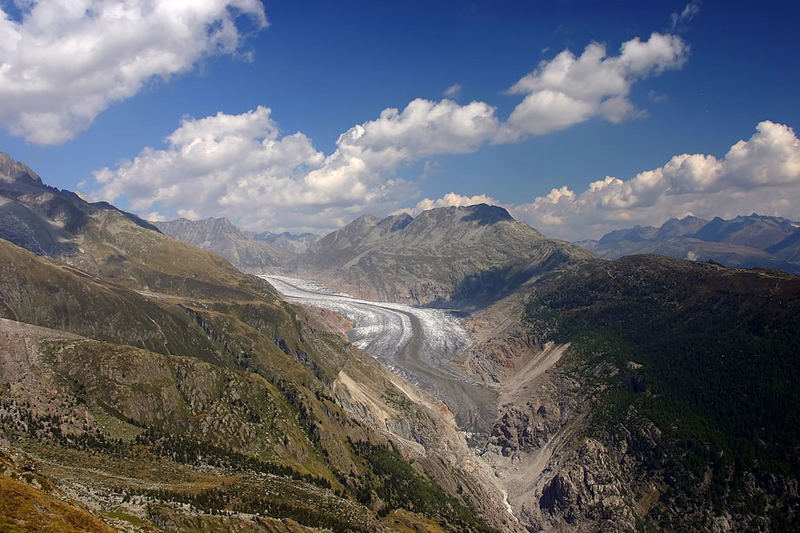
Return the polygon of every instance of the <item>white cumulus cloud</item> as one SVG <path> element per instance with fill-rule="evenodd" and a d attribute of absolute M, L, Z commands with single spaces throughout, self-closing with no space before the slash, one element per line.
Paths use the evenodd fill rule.
<path fill-rule="evenodd" d="M 137 212 L 149 212 L 163 218 L 167 212 L 190 218 L 205 216 L 228 216 L 245 227 L 312 229 L 327 228 L 345 223 L 371 205 L 386 211 L 404 198 L 418 194 L 415 187 L 401 179 L 378 179 L 379 175 L 357 156 L 345 153 L 350 147 L 342 138 L 339 143 L 344 147 L 327 158 L 313 147 L 311 140 L 301 132 L 282 136 L 269 108 L 259 107 L 254 110 L 237 115 L 221 113 L 200 119 L 185 118 L 180 126 L 165 139 L 166 147 L 162 149 L 145 148 L 135 159 L 95 171 L 94 177 L 98 187 L 92 196 L 113 202 L 124 199 L 127 208 Z"/>
<path fill-rule="evenodd" d="M 488 143 L 516 142 L 526 136 L 561 129 L 599 115 L 616 122 L 637 113 L 627 96 L 631 84 L 642 77 L 682 65 L 687 49 L 679 37 L 654 34 L 645 42 L 635 39 L 623 43 L 620 56 L 607 58 L 603 46 L 592 43 L 579 58 L 566 50 L 515 84 L 511 92 L 526 95 L 506 122 L 499 118 L 495 107 L 479 100 L 462 105 L 446 98 L 438 101 L 417 98 L 401 109 L 387 107 L 376 119 L 355 125 L 340 135 L 334 151 L 326 156 L 314 148 L 310 139 L 302 133 L 283 135 L 264 106 L 238 115 L 221 113 L 205 118 L 188 118 L 166 138 L 163 149 L 146 148 L 134 159 L 95 172 L 95 196 L 109 201 L 127 201 L 126 208 L 139 212 L 154 212 L 162 216 L 185 209 L 202 216 L 227 216 L 245 227 L 317 232 L 344 224 L 364 212 L 383 213 L 394 211 L 420 195 L 416 182 L 397 176 L 405 166 L 440 155 L 476 152 Z M 487 196 L 465 197 L 452 193 L 439 200 L 424 199 L 409 211 L 417 212 L 426 206 L 459 205 L 493 201 Z"/>
<path fill-rule="evenodd" d="M 562 129 L 598 116 L 615 123 L 641 114 L 628 98 L 632 84 L 639 79 L 670 69 L 680 68 L 688 57 L 688 45 L 677 35 L 652 33 L 647 41 L 642 41 L 638 37 L 623 43 L 617 56 L 607 56 L 605 44 L 590 43 L 579 57 L 566 49 L 551 60 L 541 62 L 537 69 L 522 78 L 509 89 L 509 93 L 526 95 L 523 101 L 513 110 L 498 141 L 510 140 L 527 134 L 540 135 Z"/>
<path fill-rule="evenodd" d="M 113 103 L 133 96 L 153 77 L 166 78 L 189 69 L 207 55 L 235 53 L 240 46 L 243 37 L 236 24 L 238 17 L 249 17 L 259 29 L 267 24 L 261 0 L 201 0 L 186 2 L 170 0 L 27 0 L 16 2 L 22 13 L 22 20 L 14 20 L 0 7 L 0 121 L 12 134 L 38 144 L 57 144 L 65 142 L 90 125 L 96 116 Z"/>
<path fill-rule="evenodd" d="M 758 124 L 755 133 L 747 140 L 742 140 L 733 145 L 722 159 L 705 154 L 682 154 L 674 156 L 662 167 L 642 172 L 627 181 L 612 176 L 592 182 L 586 190 L 578 194 L 565 187 L 554 189 L 546 196 L 538 197 L 531 203 L 512 208 L 515 215 L 550 235 L 576 240 L 598 237 L 610 230 L 637 225 L 658 225 L 670 218 L 692 214 L 702 217 L 724 216 L 729 217 L 754 212 L 796 219 L 800 217 L 800 142 L 791 127 L 764 120 Z"/>
<path fill-rule="evenodd" d="M 438 102 L 416 99 L 401 110 L 391 108 L 383 111 L 377 119 L 354 126 L 339 137 L 336 150 L 326 157 L 314 148 L 310 139 L 300 132 L 282 136 L 267 107 L 236 115 L 222 113 L 199 119 L 185 118 L 179 128 L 166 137 L 164 149 L 145 148 L 135 159 L 95 171 L 95 197 L 114 202 L 124 198 L 128 209 L 139 212 L 167 213 L 185 209 L 204 216 L 227 216 L 247 227 L 283 227 L 319 231 L 349 222 L 349 218 L 365 211 L 384 212 L 392 210 L 419 193 L 415 184 L 396 176 L 396 172 L 403 166 L 433 155 L 474 151 L 497 133 L 499 123 L 493 107 L 479 101 L 462 106 L 446 99 Z"/>

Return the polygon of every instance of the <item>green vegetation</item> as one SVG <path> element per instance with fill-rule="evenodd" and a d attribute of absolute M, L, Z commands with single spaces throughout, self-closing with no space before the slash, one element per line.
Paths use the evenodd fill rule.
<path fill-rule="evenodd" d="M 617 370 L 595 421 L 609 435 L 620 422 L 632 425 L 649 419 L 667 436 L 657 445 L 635 436 L 630 446 L 649 472 L 662 476 L 668 488 L 663 500 L 672 502 L 672 509 L 685 509 L 708 502 L 716 515 L 725 511 L 758 516 L 770 515 L 772 530 L 787 530 L 799 503 L 781 492 L 781 479 L 800 479 L 800 417 L 800 335 L 800 279 L 775 272 L 757 271 L 744 272 L 656 257 L 629 257 L 613 263 L 600 262 L 540 284 L 526 312 L 531 325 L 550 324 L 552 340 L 572 342 L 583 365 L 611 364 Z M 680 528 L 686 517 L 669 515 L 656 506 L 652 515 L 663 527 Z"/>
<path fill-rule="evenodd" d="M 447 495 L 440 486 L 421 475 L 403 458 L 394 446 L 378 445 L 367 442 L 351 442 L 353 450 L 369 464 L 371 471 L 357 495 L 358 500 L 367 505 L 373 504 L 376 496 L 382 505 L 378 513 L 384 516 L 396 509 L 403 509 L 443 519 L 445 523 L 455 526 L 461 531 L 493 531 L 470 510 L 454 498 Z"/>
<path fill-rule="evenodd" d="M 233 470 L 275 475 L 309 483 L 325 489 L 331 489 L 331 484 L 327 479 L 298 471 L 290 467 L 265 461 L 220 447 L 212 445 L 199 441 L 174 435 L 163 435 L 152 430 L 148 430 L 136 438 L 135 444 L 147 446 L 152 453 L 182 464 L 198 466 L 210 465 L 215 467 Z"/>
<path fill-rule="evenodd" d="M 331 511 L 325 507 L 326 501 L 289 499 L 270 493 L 265 493 L 246 486 L 235 484 L 220 487 L 205 489 L 195 492 L 185 492 L 169 490 L 148 490 L 139 492 L 139 494 L 157 501 L 191 505 L 196 510 L 211 514 L 226 515 L 232 513 L 245 513 L 268 516 L 276 518 L 289 518 L 305 526 L 330 529 L 335 532 L 347 533 L 352 531 L 368 533 L 373 530 L 368 526 L 363 526 L 348 519 L 340 514 Z"/>

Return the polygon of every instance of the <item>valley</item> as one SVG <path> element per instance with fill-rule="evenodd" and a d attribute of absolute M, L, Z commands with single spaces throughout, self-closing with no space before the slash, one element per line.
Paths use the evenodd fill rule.
<path fill-rule="evenodd" d="M 322 308 L 338 313 L 352 323 L 353 327 L 348 333 L 349 340 L 356 346 L 377 359 L 389 369 L 444 401 L 454 414 L 460 427 L 473 433 L 485 434 L 494 420 L 497 394 L 468 376 L 451 364 L 451 359 L 467 347 L 470 341 L 461 320 L 444 310 L 418 307 L 404 304 L 366 300 L 331 290 L 315 282 L 288 277 L 265 275 L 261 278 L 266 280 L 289 301 Z"/>
<path fill-rule="evenodd" d="M 315 242 L 303 253 L 270 249 L 223 219 L 174 224 L 176 240 L 137 216 L 44 184 L 30 168 L 5 156 L 0 161 L 0 377 L 0 493 L 25 489 L 36 505 L 6 508 L 0 516 L 17 524 L 37 519 L 37 509 L 66 505 L 59 513 L 132 531 L 200 529 L 378 531 L 492 531 L 793 530 L 800 504 L 798 352 L 800 277 L 774 270 L 737 268 L 654 255 L 601 259 L 570 243 L 548 238 L 496 206 L 441 207 L 416 215 L 364 216 Z"/>
<path fill-rule="evenodd" d="M 800 107 L 797 100 L 800 2 L 591 2 L 267 2 L 263 0 L 0 0 L 0 531 L 167 533 L 800 533 Z"/>

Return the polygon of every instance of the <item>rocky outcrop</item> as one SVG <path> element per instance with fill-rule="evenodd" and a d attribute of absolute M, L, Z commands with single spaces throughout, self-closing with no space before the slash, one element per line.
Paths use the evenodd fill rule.
<path fill-rule="evenodd" d="M 797 476 L 785 467 L 798 461 L 796 446 L 780 439 L 757 438 L 752 435 L 780 428 L 779 435 L 798 430 L 795 421 L 766 405 L 781 404 L 796 393 L 764 376 L 764 366 L 790 373 L 796 361 L 792 350 L 800 290 L 799 278 L 776 271 L 744 271 L 656 256 L 633 256 L 613 262 L 596 260 L 568 267 L 537 280 L 523 293 L 502 300 L 468 317 L 467 327 L 476 342 L 457 360 L 462 369 L 499 392 L 499 416 L 481 449 L 483 459 L 493 467 L 515 513 L 530 531 L 637 531 L 646 526 L 669 531 L 701 530 L 720 531 L 791 529 L 800 508 L 796 495 Z M 553 340 L 571 341 L 559 356 Z"/>

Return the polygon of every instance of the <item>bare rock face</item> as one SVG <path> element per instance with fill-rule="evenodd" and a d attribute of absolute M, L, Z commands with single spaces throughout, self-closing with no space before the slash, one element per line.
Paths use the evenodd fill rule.
<path fill-rule="evenodd" d="M 21 162 L 16 161 L 8 154 L 0 152 L 0 181 L 8 183 L 16 183 L 21 182 L 26 183 L 41 184 L 41 178 L 32 170 L 28 166 Z"/>
<path fill-rule="evenodd" d="M 586 439 L 578 450 L 577 461 L 572 461 L 561 469 L 543 489 L 539 504 L 543 512 L 555 517 L 562 517 L 569 524 L 576 524 L 590 520 L 613 525 L 617 531 L 636 531 L 636 522 L 625 495 L 618 476 L 619 466 L 605 445 L 594 439 Z"/>
<path fill-rule="evenodd" d="M 382 219 L 367 215 L 320 239 L 291 265 L 298 275 L 321 280 L 338 289 L 366 298 L 425 305 L 446 306 L 492 301 L 509 292 L 534 276 L 563 264 L 589 257 L 588 253 L 569 243 L 548 239 L 531 227 L 515 220 L 503 208 L 481 204 L 472 206 L 439 208 L 426 211 L 413 218 L 408 215 L 395 215 Z"/>

